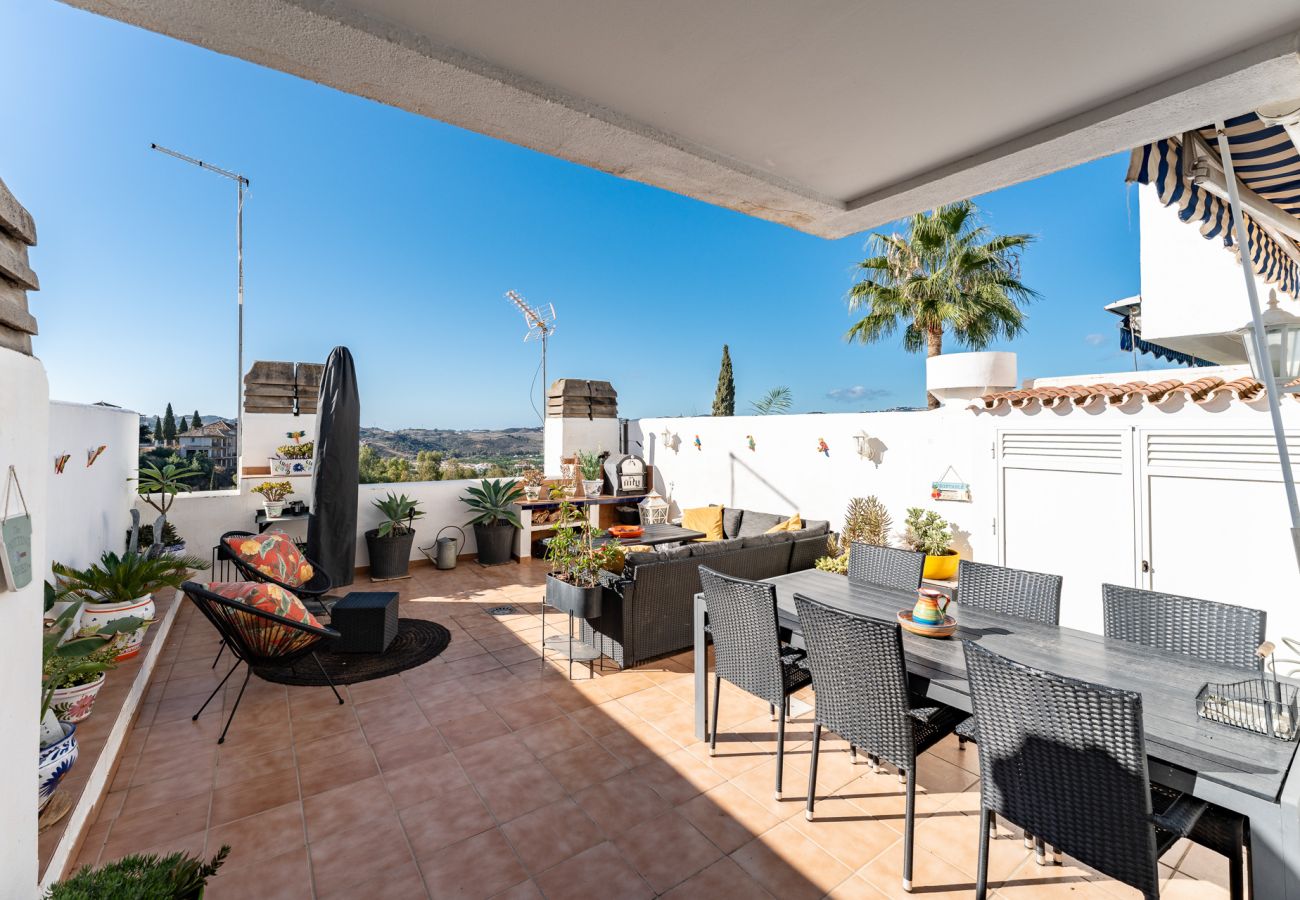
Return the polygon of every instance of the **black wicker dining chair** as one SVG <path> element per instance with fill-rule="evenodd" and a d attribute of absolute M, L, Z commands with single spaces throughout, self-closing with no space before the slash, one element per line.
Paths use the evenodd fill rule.
<path fill-rule="evenodd" d="M 1158 858 L 1180 838 L 1189 835 L 1209 804 L 1169 790 L 1153 791 L 1149 778 L 1140 694 L 1052 674 L 1010 660 L 969 641 L 963 642 L 973 709 L 980 721 L 980 833 L 976 894 L 982 900 L 987 894 L 990 816 L 995 813 L 1041 837 L 1088 866 L 1138 890 L 1149 900 L 1159 895 Z"/>
<path fill-rule="evenodd" d="M 945 737 L 966 717 L 966 713 L 916 697 L 909 689 L 899 624 L 847 612 L 796 593 L 794 600 L 807 652 L 806 665 L 811 670 L 815 691 L 814 729 L 805 818 L 813 820 L 821 734 L 823 726 L 843 738 L 855 754 L 859 751 L 892 764 L 906 781 L 903 889 L 911 892 L 915 816 L 916 758 Z"/>
<path fill-rule="evenodd" d="M 709 736 L 711 756 L 716 754 L 720 692 L 723 680 L 767 702 L 771 710 L 779 710 L 774 798 L 781 800 L 786 720 L 789 715 L 789 696 L 812 683 L 810 672 L 800 664 L 805 655 L 804 651 L 784 645 L 779 637 L 775 585 L 724 575 L 702 565 L 699 570 L 715 653 L 715 667 Z"/>
<path fill-rule="evenodd" d="M 1256 651 L 1265 640 L 1267 615 L 1263 610 L 1113 584 L 1103 584 L 1104 633 L 1108 637 L 1187 655 L 1212 663 L 1257 672 L 1262 671 L 1264 660 Z M 1238 814 L 1212 805 L 1188 836 L 1190 840 L 1227 857 L 1230 864 L 1230 893 L 1232 900 L 1240 900 L 1246 895 L 1245 848 L 1249 846 L 1249 822 Z"/>
<path fill-rule="evenodd" d="M 235 663 L 192 718 L 196 721 L 209 703 L 223 688 L 240 664 L 246 665 L 245 677 L 217 743 L 223 744 L 251 675 L 256 673 L 262 678 L 267 671 L 287 668 L 306 656 L 312 656 L 340 705 L 344 702 L 316 654 L 316 648 L 324 640 L 341 636 L 335 629 L 315 626 L 258 609 L 240 601 L 222 596 L 192 582 L 185 582 L 180 588 L 213 625 L 236 658 Z"/>
<path fill-rule="evenodd" d="M 919 588 L 925 561 L 925 553 L 864 543 L 855 542 L 850 545 L 848 571 L 848 578 L 852 581 L 867 582 L 883 586 L 912 590 Z"/>
<path fill-rule="evenodd" d="M 1212 663 L 1259 671 L 1264 663 L 1255 651 L 1265 639 L 1267 613 L 1263 610 L 1113 584 L 1103 584 L 1104 632 L 1107 637 L 1114 638 L 1187 655 Z"/>

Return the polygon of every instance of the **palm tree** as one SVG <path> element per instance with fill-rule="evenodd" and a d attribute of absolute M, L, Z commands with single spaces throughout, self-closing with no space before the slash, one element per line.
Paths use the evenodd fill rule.
<path fill-rule="evenodd" d="M 760 415 L 785 414 L 792 405 L 792 394 L 790 388 L 783 386 L 778 386 L 768 391 L 760 400 L 751 402 L 751 414 Z"/>
<path fill-rule="evenodd" d="M 978 351 L 996 340 L 1013 338 L 1024 331 L 1024 304 L 1039 295 L 1020 281 L 1020 253 L 1036 238 L 1027 234 L 995 235 L 979 223 L 977 207 L 968 199 L 908 218 L 903 234 L 871 234 L 868 246 L 875 254 L 857 265 L 861 276 L 849 291 L 850 310 L 866 312 L 848 331 L 845 339 L 869 344 L 891 335 L 903 323 L 903 347 L 911 353 L 926 349 L 928 358 L 942 354 L 945 328 L 959 344 Z M 937 399 L 927 394 L 930 408 L 938 407 Z"/>

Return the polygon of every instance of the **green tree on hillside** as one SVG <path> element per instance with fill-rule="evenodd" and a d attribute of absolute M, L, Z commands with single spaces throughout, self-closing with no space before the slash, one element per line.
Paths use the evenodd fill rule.
<path fill-rule="evenodd" d="M 444 454 L 440 451 L 434 451 L 422 450 L 417 453 L 415 464 L 415 481 L 434 481 L 442 479 L 442 465 Z"/>
<path fill-rule="evenodd" d="M 201 428 L 203 424 L 200 414 L 196 409 L 191 420 L 190 428 L 195 429 Z"/>
<path fill-rule="evenodd" d="M 945 329 L 959 344 L 974 350 L 982 350 L 998 339 L 1012 339 L 1024 331 L 1024 304 L 1038 295 L 1020 280 L 1020 253 L 1036 238 L 1028 234 L 997 235 L 979 223 L 977 207 L 968 199 L 909 217 L 901 234 L 871 234 L 868 246 L 874 254 L 858 264 L 860 278 L 849 291 L 849 309 L 865 313 L 845 334 L 849 342 L 873 343 L 890 335 L 902 324 L 904 349 L 915 353 L 925 347 L 928 358 L 942 354 Z M 937 397 L 928 397 L 929 407 L 938 407 Z"/>
<path fill-rule="evenodd" d="M 735 405 L 735 390 L 731 360 L 728 345 L 724 344 L 723 348 L 719 375 L 711 415 L 716 416 L 733 416 Z"/>
<path fill-rule="evenodd" d="M 152 438 L 155 442 L 162 441 L 163 429 L 161 419 L 155 415 L 154 425 L 151 432 Z"/>
<path fill-rule="evenodd" d="M 173 409 L 170 401 L 166 407 L 162 422 L 162 426 L 163 438 L 166 443 L 171 443 L 176 440 L 177 432 L 176 421 Z"/>

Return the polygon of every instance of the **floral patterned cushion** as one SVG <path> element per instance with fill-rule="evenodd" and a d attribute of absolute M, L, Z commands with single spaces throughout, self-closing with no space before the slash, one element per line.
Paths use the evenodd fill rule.
<path fill-rule="evenodd" d="M 233 553 L 246 563 L 274 580 L 291 587 L 298 587 L 310 581 L 314 574 L 314 569 L 287 535 L 275 532 L 258 535 L 239 536 L 227 538 L 227 544 Z"/>
<path fill-rule="evenodd" d="M 261 582 L 243 581 L 245 582 L 213 583 L 207 586 L 211 592 L 226 598 L 239 601 L 253 608 L 278 615 L 314 627 L 324 627 L 306 608 L 296 596 L 277 585 Z"/>

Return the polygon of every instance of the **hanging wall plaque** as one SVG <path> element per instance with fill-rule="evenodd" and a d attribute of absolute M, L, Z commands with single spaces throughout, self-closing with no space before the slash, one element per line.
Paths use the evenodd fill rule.
<path fill-rule="evenodd" d="M 0 568 L 3 579 L 0 588 L 8 590 L 18 590 L 28 585 L 32 579 L 31 539 L 32 531 L 31 519 L 14 466 L 8 468 L 3 507 L 0 511 Z M 11 490 L 15 493 L 22 510 L 21 514 L 10 515 L 10 500 Z"/>
<path fill-rule="evenodd" d="M 953 467 L 949 466 L 939 480 L 932 482 L 931 496 L 933 500 L 942 501 L 972 502 L 970 484 L 960 480 L 960 476 Z M 949 481 L 949 475 L 953 476 Z"/>

